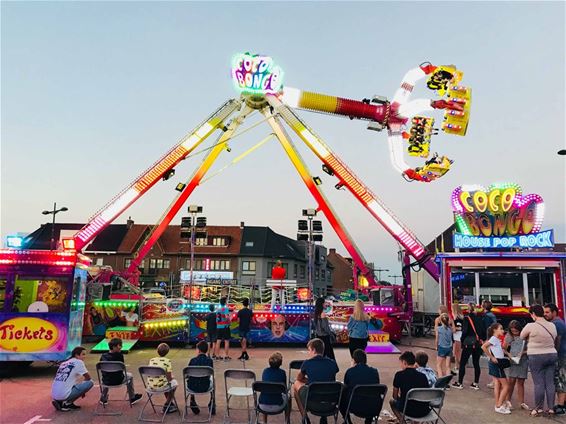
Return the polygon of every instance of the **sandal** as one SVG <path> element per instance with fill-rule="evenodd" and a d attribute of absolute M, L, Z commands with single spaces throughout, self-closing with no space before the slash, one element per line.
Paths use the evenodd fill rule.
<path fill-rule="evenodd" d="M 529 406 L 525 403 L 521 403 L 520 405 L 521 409 L 528 410 L 530 410 Z"/>
<path fill-rule="evenodd" d="M 544 410 L 540 409 L 532 409 L 530 413 L 531 417 L 535 417 L 542 416 L 544 412 Z"/>

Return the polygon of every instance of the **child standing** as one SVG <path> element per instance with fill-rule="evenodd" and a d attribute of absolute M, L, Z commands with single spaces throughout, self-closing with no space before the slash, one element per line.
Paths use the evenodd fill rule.
<path fill-rule="evenodd" d="M 170 349 L 167 343 L 160 343 L 157 348 L 158 357 L 151 358 L 149 362 L 149 366 L 160 367 L 166 371 L 166 377 L 148 377 L 148 385 L 153 389 L 157 389 L 164 388 L 169 385 L 168 390 L 164 392 L 166 399 L 166 403 L 163 407 L 164 412 L 169 413 L 173 413 L 179 411 L 173 400 L 174 398 L 174 394 L 178 384 L 172 375 L 172 364 L 170 359 L 166 358 L 166 356 L 169 352 Z"/>
<path fill-rule="evenodd" d="M 206 317 L 206 321 L 207 337 L 209 345 L 209 356 L 212 355 L 212 359 L 216 359 L 215 350 L 214 350 L 217 338 L 217 318 L 215 310 L 215 305 L 210 303 L 209 308 L 209 312 Z"/>
<path fill-rule="evenodd" d="M 453 336 L 453 331 L 450 323 L 450 319 L 448 313 L 442 313 L 440 316 L 440 324 L 436 329 L 437 362 L 437 369 L 438 377 L 442 377 L 450 374 L 450 362 L 452 354 Z"/>
<path fill-rule="evenodd" d="M 490 338 L 482 345 L 482 349 L 489 358 L 489 373 L 493 378 L 494 386 L 495 408 L 495 412 L 502 414 L 510 414 L 511 412 L 507 407 L 506 402 L 509 389 L 504 369 L 506 360 L 505 355 L 509 356 L 508 352 L 504 351 L 501 342 L 500 337 L 504 335 L 503 325 L 495 323 L 488 328 L 487 335 Z"/>
<path fill-rule="evenodd" d="M 455 362 L 455 366 L 453 370 L 452 369 L 452 374 L 457 375 L 459 369 L 460 361 L 462 350 L 462 345 L 461 340 L 464 317 L 462 310 L 459 303 L 452 303 L 452 313 L 454 321 L 455 329 L 453 336 L 453 351 Z"/>
<path fill-rule="evenodd" d="M 237 314 L 239 322 L 239 335 L 241 339 L 241 349 L 242 349 L 240 357 L 237 358 L 240 360 L 249 360 L 249 356 L 247 352 L 247 345 L 249 338 L 250 329 L 253 313 L 249 308 L 249 298 L 244 298 L 242 303 L 243 307 Z"/>
<path fill-rule="evenodd" d="M 519 321 L 514 320 L 509 323 L 509 331 L 505 338 L 504 348 L 508 349 L 512 358 L 519 358 L 518 364 L 512 359 L 508 374 L 509 392 L 506 404 L 507 408 L 511 410 L 512 406 L 511 399 L 516 385 L 517 389 L 517 395 L 522 409 L 529 410 L 529 406 L 525 402 L 524 385 L 528 375 L 528 370 L 527 343 L 519 337 L 522 327 Z"/>

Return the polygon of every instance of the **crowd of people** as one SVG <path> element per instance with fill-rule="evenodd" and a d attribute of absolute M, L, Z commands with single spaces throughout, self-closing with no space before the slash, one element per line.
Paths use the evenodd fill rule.
<path fill-rule="evenodd" d="M 438 378 L 452 373 L 457 376 L 457 381 L 450 386 L 457 389 L 463 389 L 467 363 L 471 356 L 474 369 L 474 376 L 470 388 L 476 390 L 480 390 L 479 381 L 481 373 L 480 359 L 483 353 L 489 358 L 488 371 L 493 381 L 488 386 L 494 389 L 495 412 L 509 415 L 514 407 L 512 399 L 515 392 L 519 408 L 529 411 L 534 417 L 545 413 L 551 415 L 561 415 L 566 413 L 566 325 L 563 319 L 558 318 L 558 308 L 555 304 L 533 305 L 528 309 L 533 321 L 523 327 L 519 321 L 513 319 L 506 330 L 492 311 L 492 304 L 488 301 L 482 302 L 483 313 L 481 317 L 476 311 L 475 304 L 468 305 L 468 312 L 465 316 L 458 305 L 453 305 L 452 316 L 448 315 L 447 308 L 441 305 L 439 309 L 439 317 L 435 320 L 437 355 L 437 368 Z M 530 370 L 534 385 L 534 403 L 531 409 L 525 401 L 524 387 Z M 458 369 L 450 370 L 451 356 L 455 359 Z"/>
<path fill-rule="evenodd" d="M 474 304 L 469 304 L 466 316 L 458 305 L 454 305 L 450 315 L 446 307 L 440 305 L 438 317 L 435 321 L 436 371 L 428 365 L 429 355 L 423 351 L 405 351 L 399 356 L 400 370 L 394 375 L 390 405 L 392 412 L 400 419 L 404 409 L 407 414 L 414 417 L 423 417 L 429 413 L 430 407 L 425 403 L 411 401 L 405 406 L 406 395 L 411 389 L 435 387 L 437 379 L 457 374 L 457 380 L 450 387 L 463 390 L 467 362 L 471 356 L 474 369 L 473 381 L 469 387 L 478 391 L 481 372 L 480 358 L 484 353 L 489 360 L 488 370 L 494 391 L 495 412 L 508 415 L 514 407 L 514 394 L 519 408 L 529 410 L 532 416 L 547 414 L 564 414 L 566 406 L 566 324 L 558 315 L 558 308 L 553 304 L 530 306 L 529 311 L 533 321 L 523 327 L 518 320 L 511 321 L 506 331 L 493 313 L 491 302 L 482 303 L 483 315 L 478 315 Z M 313 325 L 315 337 L 307 343 L 308 354 L 291 389 L 299 410 L 303 412 L 308 384 L 315 382 L 334 382 L 339 369 L 332 347 L 332 333 L 324 308 L 324 300 L 316 300 Z M 380 384 L 379 370 L 367 365 L 366 347 L 369 334 L 370 317 L 364 312 L 363 302 L 357 300 L 348 323 L 352 367 L 346 371 L 344 379 L 345 391 L 340 408 L 346 422 L 350 422 L 346 412 L 349 395 L 354 386 L 361 384 Z M 80 408 L 74 402 L 88 392 L 95 385 L 83 362 L 86 355 L 86 348 L 78 347 L 73 350 L 71 358 L 60 365 L 52 385 L 53 406 L 58 410 L 67 411 Z M 197 354 L 187 365 L 214 367 L 214 360 L 228 360 L 229 335 L 223 334 L 227 315 L 226 299 L 222 299 L 218 310 L 211 309 L 207 339 L 196 344 Z M 155 389 L 166 387 L 164 413 L 178 412 L 173 399 L 178 383 L 173 377 L 171 360 L 167 356 L 170 347 L 164 342 L 157 347 L 157 356 L 150 360 L 148 365 L 164 369 L 164 376 L 148 378 L 148 387 Z M 132 374 L 120 372 L 102 372 L 103 385 L 126 385 L 131 405 L 138 402 L 143 396 L 135 392 Z M 280 352 L 274 352 L 269 356 L 268 367 L 262 371 L 262 381 L 287 383 L 287 374 L 281 367 L 284 358 Z M 238 314 L 242 353 L 238 359 L 248 360 L 247 345 L 252 314 L 247 299 Z M 102 354 L 100 361 L 124 362 L 121 339 L 112 339 L 109 343 L 109 352 Z M 195 393 L 205 392 L 209 386 L 207 378 L 193 378 L 183 383 Z M 534 385 L 534 403 L 531 409 L 525 401 L 525 384 L 530 370 Z M 284 401 L 275 395 L 263 394 L 258 401 L 268 408 Z M 200 407 L 191 395 L 190 408 L 194 414 L 200 414 Z M 108 390 L 102 389 L 100 403 L 106 405 Z M 225 342 L 224 358 L 219 356 L 221 340 Z M 207 407 L 215 414 L 215 403 L 212 397 Z M 456 368 L 451 369 L 451 358 L 455 358 Z"/>

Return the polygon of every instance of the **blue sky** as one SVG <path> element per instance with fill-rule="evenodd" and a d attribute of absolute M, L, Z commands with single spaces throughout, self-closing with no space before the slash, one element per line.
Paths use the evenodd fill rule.
<path fill-rule="evenodd" d="M 431 184 L 406 183 L 390 166 L 385 135 L 366 130 L 362 122 L 304 112 L 299 113 L 425 244 L 451 223 L 450 193 L 459 184 L 513 181 L 546 199 L 545 228 L 555 228 L 557 240 L 565 241 L 565 159 L 555 154 L 565 144 L 564 123 L 564 2 L 422 2 L 304 3 L 294 2 L 166 3 L 2 2 L 1 236 L 19 231 L 32 231 L 46 220 L 40 213 L 56 201 L 70 210 L 57 218 L 69 222 L 83 222 L 227 99 L 236 96 L 229 77 L 229 63 L 234 52 L 247 51 L 271 55 L 283 67 L 287 86 L 358 99 L 378 94 L 391 98 L 406 71 L 424 61 L 440 64 L 455 64 L 464 71 L 463 84 L 473 88 L 472 116 L 466 138 L 442 134 L 433 139 L 432 149 L 455 159 L 453 169 L 441 180 Z M 203 205 L 210 225 L 265 225 L 293 237 L 301 209 L 315 205 L 277 143 L 273 141 L 199 187 L 188 202 Z M 347 192 L 334 190 L 335 180 L 320 172 L 320 165 L 306 149 L 300 149 L 314 174 L 323 177 L 323 187 L 367 259 L 398 274 L 397 244 Z M 129 215 L 138 223 L 155 223 L 173 198 L 175 183 L 187 178 L 202 157 L 193 157 L 178 166 L 175 178 L 154 188 L 115 222 L 123 224 Z M 232 152 L 223 155 L 214 169 L 219 169 L 270 132 L 264 125 L 231 142 Z M 344 252 L 331 228 L 325 224 L 325 245 Z M 423 90 L 414 93 L 432 98 L 432 92 Z"/>

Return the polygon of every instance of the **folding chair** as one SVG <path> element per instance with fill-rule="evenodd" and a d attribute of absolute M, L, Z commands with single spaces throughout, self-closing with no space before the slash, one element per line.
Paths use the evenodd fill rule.
<path fill-rule="evenodd" d="M 403 411 L 401 422 L 400 424 L 406 424 L 408 421 L 420 423 L 425 422 L 433 422 L 437 424 L 439 420 L 446 424 L 446 422 L 441 418 L 440 413 L 445 395 L 444 389 L 434 388 L 422 388 L 417 389 L 411 389 L 407 394 Z M 406 410 L 409 401 L 416 401 L 426 403 L 428 403 L 431 409 L 427 415 L 423 417 L 414 417 L 407 415 Z"/>
<path fill-rule="evenodd" d="M 208 409 L 209 413 L 207 419 L 198 421 L 193 418 L 189 421 L 195 423 L 211 423 L 213 408 L 215 408 L 215 391 L 216 393 L 215 385 L 214 370 L 212 367 L 202 366 L 188 366 L 183 369 L 184 393 L 184 409 L 182 421 L 185 421 L 188 414 L 188 410 L 190 406 L 189 398 L 192 396 L 210 394 L 210 400 Z M 208 379 L 208 386 L 205 391 L 193 391 L 188 387 L 189 381 L 192 378 Z"/>
<path fill-rule="evenodd" d="M 349 414 L 353 414 L 358 417 L 363 418 L 371 418 L 376 424 L 382 409 L 385 397 L 387 393 L 387 386 L 382 384 L 369 384 L 367 385 L 356 385 L 351 391 L 345 415 L 345 419 L 347 423 L 351 422 L 349 418 Z"/>
<path fill-rule="evenodd" d="M 108 392 L 112 389 L 116 389 L 122 387 L 127 387 L 128 384 L 131 377 L 128 377 L 125 364 L 123 362 L 111 361 L 105 361 L 96 363 L 96 368 L 99 384 L 102 399 L 105 388 Z M 123 375 L 123 379 L 121 383 L 114 385 L 108 385 L 103 383 L 103 373 L 119 373 L 120 371 Z M 106 411 L 107 403 L 98 402 L 94 412 L 95 415 L 115 416 L 122 415 L 122 411 Z M 124 400 L 129 400 L 127 389 L 126 390 L 126 397 Z M 100 405 L 105 412 L 99 410 Z M 132 407 L 131 403 L 129 407 Z"/>
<path fill-rule="evenodd" d="M 304 424 L 308 423 L 308 413 L 320 417 L 327 417 L 334 416 L 334 422 L 337 423 L 340 402 L 343 389 L 343 384 L 339 382 L 318 382 L 314 383 L 310 383 L 307 387 L 306 399 L 304 407 L 304 414 L 302 418 L 302 423 Z"/>
<path fill-rule="evenodd" d="M 254 372 L 250 370 L 236 369 L 227 369 L 224 373 L 226 401 L 226 412 L 224 418 L 224 422 L 230 422 L 230 409 L 237 410 L 236 408 L 230 408 L 230 399 L 237 397 L 245 397 L 247 403 L 248 423 L 251 423 L 251 418 L 249 401 L 250 397 L 253 397 L 253 391 L 251 383 L 248 387 L 248 381 L 252 383 L 256 381 L 256 377 Z M 229 387 L 228 382 L 229 379 L 243 381 L 245 386 L 233 386 Z M 239 410 L 243 410 L 241 407 Z"/>
<path fill-rule="evenodd" d="M 445 376 L 438 379 L 434 385 L 434 388 L 437 388 L 444 389 L 449 386 L 450 383 L 454 376 L 450 374 L 450 375 Z"/>
<path fill-rule="evenodd" d="M 138 416 L 138 421 L 153 422 L 163 422 L 168 411 L 164 408 L 161 419 L 156 420 L 147 418 L 143 416 L 143 414 L 149 402 L 153 410 L 154 414 L 158 414 L 155 407 L 165 407 L 165 403 L 164 405 L 154 403 L 152 399 L 154 395 L 164 395 L 168 392 L 173 390 L 177 387 L 173 380 L 162 387 L 156 388 L 152 388 L 149 379 L 163 378 L 167 380 L 167 374 L 164 368 L 152 366 L 143 366 L 138 369 L 148 398 Z M 175 406 L 179 415 L 181 414 L 175 397 L 173 393 L 171 404 Z"/>
<path fill-rule="evenodd" d="M 288 424 L 290 423 L 289 419 L 290 411 L 289 397 L 286 385 L 281 383 L 259 381 L 252 384 L 253 396 L 254 396 L 255 416 L 255 423 L 259 424 L 259 415 L 260 413 L 268 415 L 278 415 L 285 412 L 285 422 Z M 265 395 L 279 396 L 282 403 L 273 405 L 259 403 L 259 399 L 262 394 Z"/>

